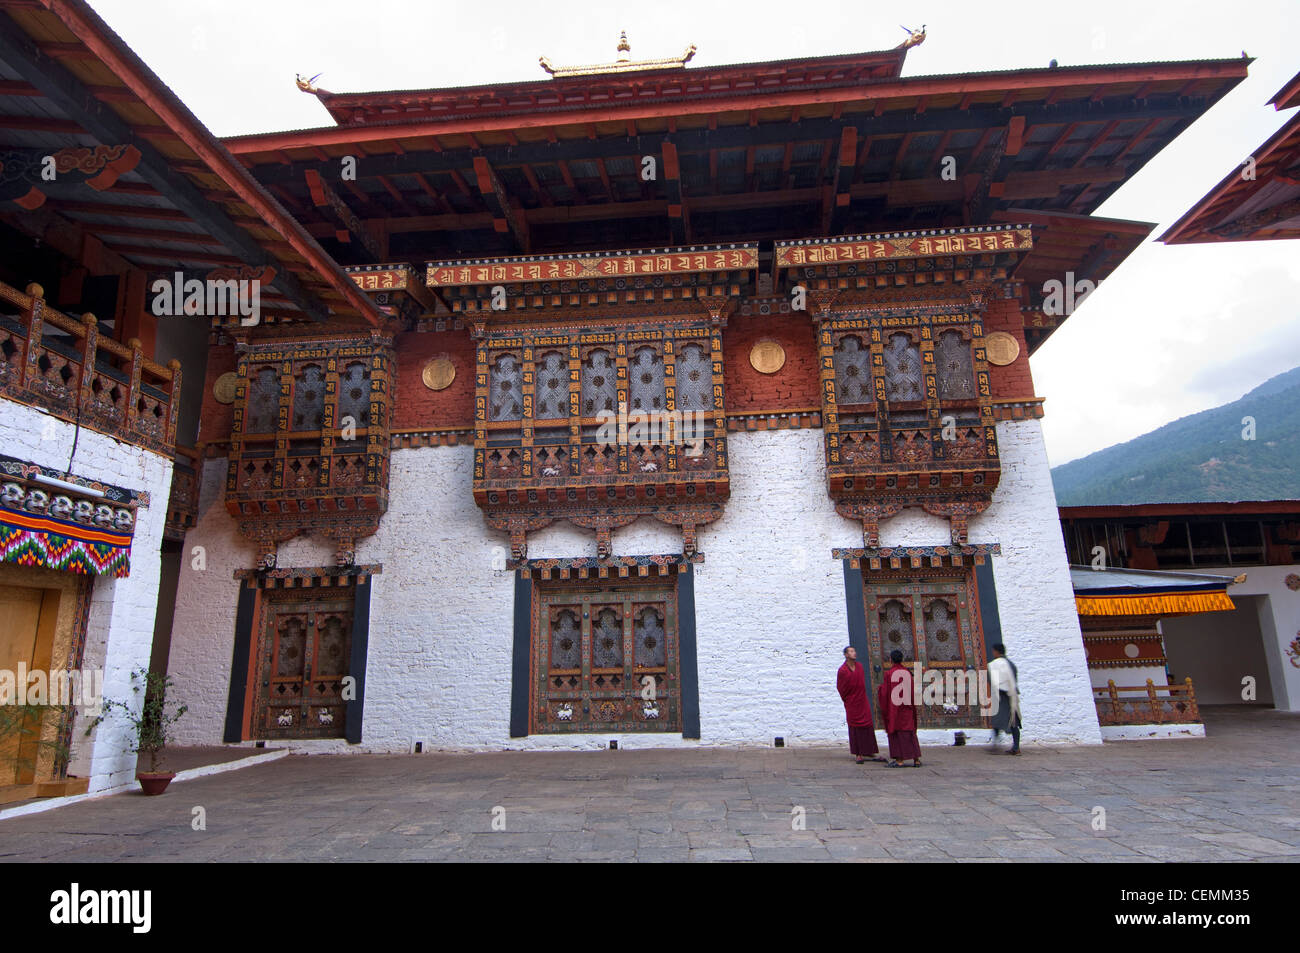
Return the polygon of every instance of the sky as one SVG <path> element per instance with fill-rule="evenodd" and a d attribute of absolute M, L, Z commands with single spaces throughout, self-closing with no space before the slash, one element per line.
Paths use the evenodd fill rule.
<path fill-rule="evenodd" d="M 316 86 L 338 92 L 423 88 L 543 79 L 539 55 L 558 65 L 611 62 L 620 30 L 627 30 L 634 59 L 678 55 L 691 43 L 699 48 L 689 67 L 888 49 L 906 38 L 901 26 L 927 28 L 927 39 L 908 54 L 903 76 L 1046 66 L 1054 58 L 1063 66 L 1240 57 L 1244 51 L 1255 58 L 1247 78 L 1096 210 L 1096 215 L 1156 223 L 1152 238 L 1129 257 L 1034 355 L 1031 364 L 1037 395 L 1046 398 L 1043 424 L 1049 460 L 1054 466 L 1142 434 L 1170 421 L 1236 399 L 1269 377 L 1300 364 L 1300 241 L 1166 247 L 1153 241 L 1296 112 L 1277 112 L 1265 104 L 1300 67 L 1300 0 L 1252 0 L 1248 3 L 1164 2 L 914 2 L 884 4 L 867 0 L 810 4 L 657 0 L 603 4 L 569 1 L 448 3 L 441 0 L 185 0 L 90 0 L 95 9 L 209 128 L 218 136 L 333 125 L 315 98 L 296 89 L 293 75 L 321 75 Z M 1297 426 L 1296 421 L 1258 422 L 1259 426 Z"/>

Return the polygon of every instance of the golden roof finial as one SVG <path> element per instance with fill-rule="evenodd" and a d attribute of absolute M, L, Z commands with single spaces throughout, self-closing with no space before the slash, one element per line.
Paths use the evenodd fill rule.
<path fill-rule="evenodd" d="M 296 74 L 295 82 L 298 88 L 302 91 L 310 93 L 315 93 L 319 90 L 313 85 L 322 73 L 319 73 L 309 79 L 305 79 L 301 74 Z"/>
<path fill-rule="evenodd" d="M 681 56 L 633 61 L 630 56 L 630 45 L 627 39 L 626 31 L 622 31 L 617 47 L 618 58 L 614 63 L 565 67 L 555 67 L 546 56 L 539 57 L 539 63 L 545 72 L 556 78 L 651 70 L 680 69 L 696 54 L 696 45 L 690 45 Z"/>

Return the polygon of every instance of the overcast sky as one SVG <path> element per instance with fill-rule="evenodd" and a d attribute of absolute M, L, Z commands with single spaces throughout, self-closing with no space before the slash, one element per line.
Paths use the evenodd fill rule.
<path fill-rule="evenodd" d="M 611 61 L 620 29 L 628 32 L 633 58 L 678 55 L 692 42 L 699 47 L 691 67 L 892 48 L 906 37 L 899 25 L 927 27 L 927 40 L 908 54 L 904 76 L 1046 66 L 1053 57 L 1063 66 L 1254 56 L 1249 77 L 1097 210 L 1098 215 L 1158 223 L 1157 236 L 1295 113 L 1278 113 L 1264 104 L 1300 67 L 1300 4 L 1295 0 L 1220 2 L 938 2 L 928 3 L 824 2 L 810 4 L 649 0 L 603 4 L 568 0 L 458 3 L 385 0 L 185 0 L 90 0 L 101 15 L 214 133 L 220 136 L 328 125 L 331 119 L 314 98 L 295 89 L 294 74 L 321 75 L 316 85 L 337 92 L 437 87 L 546 78 L 536 61 L 541 54 L 560 65 Z M 1047 399 L 1044 423 L 1049 457 L 1055 465 L 1144 433 L 1172 420 L 1235 399 L 1268 377 L 1300 364 L 1300 241 L 1169 247 L 1148 241 L 1099 287 L 1031 361 L 1037 393 Z M 1258 421 L 1262 440 L 1270 427 L 1295 427 L 1296 421 Z"/>

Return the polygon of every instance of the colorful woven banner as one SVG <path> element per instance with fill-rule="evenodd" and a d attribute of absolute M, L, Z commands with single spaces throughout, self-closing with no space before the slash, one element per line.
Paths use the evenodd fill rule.
<path fill-rule="evenodd" d="M 1224 590 L 1183 593 L 1174 592 L 1143 594 L 1112 594 L 1097 596 L 1075 595 L 1078 615 L 1106 616 L 1125 615 L 1171 615 L 1233 610 L 1235 606 Z"/>
<path fill-rule="evenodd" d="M 0 561 L 30 567 L 40 567 L 88 575 L 108 575 L 125 578 L 129 573 L 131 535 L 45 516 L 0 507 Z"/>

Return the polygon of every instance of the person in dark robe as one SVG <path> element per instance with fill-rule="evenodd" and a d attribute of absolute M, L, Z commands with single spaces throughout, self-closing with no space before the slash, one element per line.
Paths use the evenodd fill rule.
<path fill-rule="evenodd" d="M 845 661 L 839 669 L 837 676 L 837 688 L 844 704 L 848 728 L 850 749 L 858 764 L 862 764 L 868 756 L 874 761 L 886 761 L 879 754 L 865 681 L 865 667 L 857 662 L 856 650 L 851 646 L 844 648 Z"/>
<path fill-rule="evenodd" d="M 903 760 L 912 759 L 914 767 L 921 767 L 921 752 L 916 731 L 916 713 L 912 675 L 903 664 L 903 656 L 900 650 L 893 650 L 890 655 L 891 667 L 883 674 L 878 691 L 878 701 L 888 735 L 890 767 L 903 767 Z"/>

